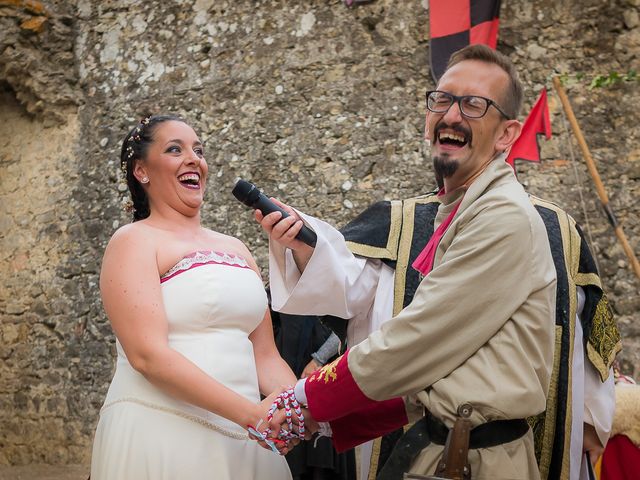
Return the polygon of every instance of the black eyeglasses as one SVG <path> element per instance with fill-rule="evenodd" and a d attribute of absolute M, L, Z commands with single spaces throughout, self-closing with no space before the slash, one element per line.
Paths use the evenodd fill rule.
<path fill-rule="evenodd" d="M 458 96 L 442 91 L 428 91 L 426 94 L 426 101 L 428 110 L 435 113 L 446 113 L 455 101 L 457 102 L 461 112 L 465 116 L 469 118 L 481 118 L 486 114 L 490 106 L 494 106 L 506 119 L 512 119 L 492 100 L 484 97 L 468 95 L 464 96 Z"/>

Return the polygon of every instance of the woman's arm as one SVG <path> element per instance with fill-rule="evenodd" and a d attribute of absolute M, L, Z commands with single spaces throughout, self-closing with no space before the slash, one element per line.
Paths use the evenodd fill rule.
<path fill-rule="evenodd" d="M 132 224 L 117 231 L 109 243 L 104 256 L 100 280 L 102 299 L 106 313 L 131 365 L 153 384 L 168 394 L 222 416 L 245 428 L 249 424 L 254 425 L 263 415 L 262 408 L 213 379 L 189 360 L 168 345 L 168 326 L 162 298 L 156 256 L 153 239 L 140 228 Z"/>
<path fill-rule="evenodd" d="M 249 337 L 253 344 L 259 385 L 260 390 L 263 395 L 267 395 L 287 385 L 293 386 L 297 380 L 294 374 L 288 365 L 281 357 L 275 345 L 270 314 L 267 309 L 264 319 L 257 328 L 253 331 Z"/>
<path fill-rule="evenodd" d="M 268 395 L 284 386 L 289 385 L 293 386 L 297 380 L 292 370 L 282 358 L 276 347 L 273 332 L 273 328 L 269 310 L 267 309 L 262 321 L 249 337 L 253 344 L 259 386 L 260 392 L 264 395 Z M 260 276 L 259 270 L 255 261 L 244 244 L 242 246 L 243 254 L 252 269 Z"/>

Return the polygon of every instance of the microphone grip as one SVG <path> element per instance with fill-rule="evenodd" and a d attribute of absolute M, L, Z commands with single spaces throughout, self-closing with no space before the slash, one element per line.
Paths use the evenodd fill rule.
<path fill-rule="evenodd" d="M 265 216 L 276 211 L 280 212 L 282 215 L 282 219 L 290 216 L 287 212 L 277 205 L 264 195 L 260 194 L 252 207 L 261 211 Z M 312 247 L 316 247 L 317 237 L 315 232 L 303 224 L 301 229 L 295 238 Z"/>

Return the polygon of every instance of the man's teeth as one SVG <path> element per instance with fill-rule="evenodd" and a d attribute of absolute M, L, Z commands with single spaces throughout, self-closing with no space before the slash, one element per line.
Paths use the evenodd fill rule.
<path fill-rule="evenodd" d="M 185 174 L 180 176 L 179 175 L 178 180 L 181 182 L 198 182 L 200 177 L 196 174 Z"/>
<path fill-rule="evenodd" d="M 464 136 L 458 134 L 452 133 L 444 132 L 439 135 L 439 140 L 441 141 L 446 139 L 450 139 L 464 144 L 465 140 Z"/>

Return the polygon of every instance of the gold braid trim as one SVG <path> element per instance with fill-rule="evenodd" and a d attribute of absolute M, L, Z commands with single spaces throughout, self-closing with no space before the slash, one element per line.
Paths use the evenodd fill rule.
<path fill-rule="evenodd" d="M 542 480 L 548 477 L 550 464 L 553 453 L 553 447 L 557 414 L 560 407 L 565 409 L 564 441 L 560 474 L 562 479 L 568 478 L 569 472 L 569 466 L 572 414 L 572 364 L 575 335 L 575 323 L 577 310 L 576 277 L 578 273 L 580 257 L 580 238 L 575 226 L 575 222 L 567 213 L 551 202 L 529 195 L 532 203 L 551 210 L 556 214 L 561 235 L 566 272 L 569 302 L 568 325 L 567 324 L 569 342 L 568 349 L 568 382 L 566 405 L 558 405 L 558 385 L 562 347 L 563 327 L 557 324 L 555 328 L 555 341 L 553 366 L 548 393 L 545 412 L 528 419 L 534 435 L 536 454 Z"/>
<path fill-rule="evenodd" d="M 372 449 L 369 466 L 369 473 L 366 480 L 376 480 L 381 447 L 382 437 L 377 437 L 373 442 Z"/>
<path fill-rule="evenodd" d="M 611 367 L 616 356 L 622 350 L 622 343 L 620 333 L 618 329 L 606 295 L 605 296 L 604 292 L 596 308 L 587 345 L 587 354 L 590 361 L 598 371 L 603 382 L 608 378 Z"/>
<path fill-rule="evenodd" d="M 602 296 L 597 306 L 592 323 L 592 328 L 587 343 L 587 356 L 600 375 L 603 382 L 607 379 L 615 357 L 622 349 L 621 337 L 606 295 L 603 291 Z M 575 286 L 594 286 L 603 290 L 601 278 L 596 272 L 579 272 L 581 239 L 575 227 L 575 220 L 554 204 L 530 195 L 533 203 L 554 210 L 559 216 L 563 216 L 569 219 L 571 242 L 570 263 L 566 265 L 572 269 L 569 273 L 573 283 L 571 292 L 575 292 Z M 571 318 L 575 318 L 575 311 L 572 306 Z M 563 225 L 563 240 L 565 234 Z M 572 302 L 576 296 L 572 295 Z"/>
<path fill-rule="evenodd" d="M 352 253 L 366 257 L 373 258 L 383 258 L 392 260 L 396 260 L 397 256 L 398 245 L 402 223 L 401 213 L 402 211 L 402 201 L 391 201 L 390 224 L 390 229 L 386 247 L 376 247 L 350 241 L 345 242 L 347 247 Z"/>
<path fill-rule="evenodd" d="M 573 365 L 575 342 L 575 334 L 578 306 L 576 278 L 579 271 L 580 259 L 580 237 L 574 219 L 560 208 L 557 212 L 565 251 L 565 263 L 567 270 L 569 294 L 569 341 L 567 394 L 566 403 L 563 407 L 565 411 L 564 440 L 564 448 L 562 458 L 561 479 L 569 478 L 570 470 L 570 451 L 573 415 Z M 555 409 L 559 408 L 556 401 Z M 558 354 L 562 351 L 558 349 Z M 553 445 L 553 439 L 550 444 Z"/>
<path fill-rule="evenodd" d="M 166 407 L 142 400 L 132 397 L 125 397 L 106 404 L 102 407 L 101 412 L 114 405 L 120 403 L 134 403 L 156 410 L 175 415 L 182 418 L 192 421 L 228 437 L 239 440 L 249 440 L 248 434 L 235 431 L 226 428 L 208 421 L 195 415 L 189 414 L 178 409 Z"/>
<path fill-rule="evenodd" d="M 536 450 L 536 456 L 538 459 L 538 465 L 540 469 L 540 478 L 547 478 L 549 474 L 549 466 L 551 463 L 551 456 L 553 453 L 553 442 L 556 432 L 556 417 L 558 414 L 558 378 L 560 371 L 560 353 L 562 346 L 562 327 L 556 324 L 555 331 L 556 331 L 553 361 L 553 369 L 551 373 L 551 381 L 547 398 L 547 405 L 545 411 L 527 419 L 533 433 Z"/>
<path fill-rule="evenodd" d="M 602 289 L 601 280 L 599 276 L 595 273 L 585 273 L 577 272 L 575 280 L 577 285 L 582 286 L 593 285 L 601 289 Z"/>
<path fill-rule="evenodd" d="M 415 208 L 416 199 L 412 198 L 400 203 L 400 209 L 396 210 L 392 207 L 392 212 L 391 224 L 399 224 L 401 228 L 398 231 L 395 256 L 396 260 L 396 269 L 394 277 L 395 282 L 394 287 L 394 299 L 392 316 L 395 316 L 402 310 L 404 298 L 406 279 L 406 274 L 413 235 L 414 225 L 413 221 Z M 375 480 L 380 456 L 382 437 L 378 437 L 373 442 L 371 456 L 369 466 L 368 480 Z"/>
<path fill-rule="evenodd" d="M 409 267 L 409 263 L 411 248 L 413 243 L 415 220 L 415 209 L 417 204 L 424 204 L 436 202 L 439 203 L 438 196 L 431 194 L 427 195 L 408 199 L 403 202 L 402 213 L 402 228 L 399 239 L 395 277 L 394 294 L 393 315 L 396 316 L 404 307 L 403 303 L 406 287 L 406 273 Z"/>
<path fill-rule="evenodd" d="M 438 202 L 437 196 L 431 194 L 408 199 L 401 202 L 392 202 L 391 217 L 391 230 L 395 237 L 395 248 L 393 257 L 396 261 L 394 292 L 393 316 L 395 316 L 402 310 L 406 285 L 406 272 L 407 272 L 414 231 L 415 204 Z M 378 437 L 373 442 L 369 469 L 368 480 L 375 480 L 379 461 L 382 437 Z M 354 250 L 351 243 L 347 242 L 348 248 L 354 253 L 369 256 L 362 252 L 366 246 L 357 245 L 358 251 Z M 406 430 L 412 425 L 408 425 L 403 428 Z M 388 246 L 392 244 L 390 239 Z"/>
<path fill-rule="evenodd" d="M 403 201 L 402 216 L 403 227 L 399 239 L 398 253 L 394 281 L 395 279 L 394 291 L 393 316 L 396 316 L 403 308 L 404 297 L 406 288 L 406 273 L 409 266 L 408 264 L 413 237 L 415 223 L 414 222 L 415 207 L 416 199 L 411 199 Z"/>

